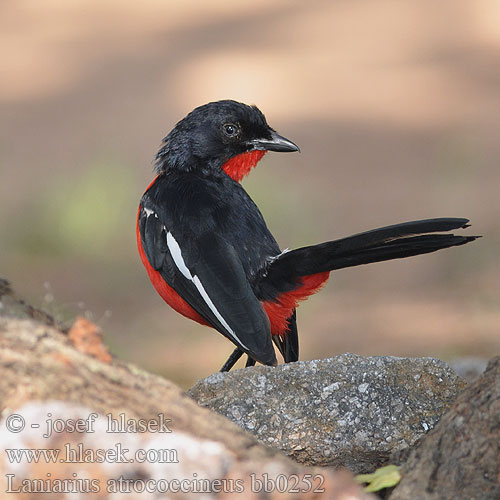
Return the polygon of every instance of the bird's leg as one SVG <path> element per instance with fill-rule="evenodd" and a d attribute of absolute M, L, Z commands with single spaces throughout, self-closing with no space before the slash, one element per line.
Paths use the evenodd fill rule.
<path fill-rule="evenodd" d="M 241 357 L 244 353 L 243 351 L 238 348 L 236 348 L 229 357 L 220 370 L 222 372 L 226 372 L 230 370 L 236 363 Z"/>
<path fill-rule="evenodd" d="M 249 356 L 248 357 L 245 367 L 250 367 L 255 365 L 256 363 L 255 359 L 254 359 Z"/>

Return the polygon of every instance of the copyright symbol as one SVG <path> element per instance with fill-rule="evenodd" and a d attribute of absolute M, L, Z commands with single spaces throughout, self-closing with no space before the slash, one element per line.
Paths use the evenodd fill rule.
<path fill-rule="evenodd" d="M 21 415 L 17 414 L 13 414 L 6 418 L 6 423 L 5 423 L 7 430 L 13 433 L 18 433 L 22 431 L 25 427 L 25 420 Z"/>

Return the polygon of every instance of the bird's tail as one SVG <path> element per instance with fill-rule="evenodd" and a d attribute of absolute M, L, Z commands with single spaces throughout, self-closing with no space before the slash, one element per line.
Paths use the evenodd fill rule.
<path fill-rule="evenodd" d="M 479 236 L 465 236 L 442 233 L 468 227 L 468 220 L 461 218 L 438 218 L 403 223 L 372 230 L 337 240 L 285 252 L 271 262 L 263 274 L 259 286 L 263 295 L 268 296 L 274 293 L 285 293 L 294 288 L 294 283 L 300 282 L 299 278 L 315 274 L 359 265 L 412 256 L 436 251 L 445 248 L 462 245 L 474 240 Z"/>

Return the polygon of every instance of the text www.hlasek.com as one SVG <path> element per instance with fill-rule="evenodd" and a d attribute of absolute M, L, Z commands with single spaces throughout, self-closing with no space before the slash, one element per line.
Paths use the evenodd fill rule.
<path fill-rule="evenodd" d="M 179 463 L 177 450 L 173 449 L 138 449 L 132 454 L 128 448 L 123 448 L 121 443 L 117 443 L 113 448 L 103 449 L 92 449 L 86 448 L 80 443 L 76 447 L 66 442 L 63 449 L 4 449 L 10 463 L 37 463 L 41 461 L 47 463 Z"/>

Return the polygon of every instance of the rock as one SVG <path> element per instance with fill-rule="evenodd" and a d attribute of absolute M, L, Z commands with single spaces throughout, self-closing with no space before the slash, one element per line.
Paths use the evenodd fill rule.
<path fill-rule="evenodd" d="M 60 487 L 61 480 L 93 479 L 100 488 L 100 492 L 84 493 L 77 498 L 110 498 L 108 488 L 131 488 L 132 495 L 122 492 L 112 498 L 171 498 L 170 493 L 162 493 L 166 483 L 158 480 L 204 479 L 209 490 L 203 499 L 242 498 L 242 494 L 231 491 L 236 487 L 244 489 L 244 498 L 307 498 L 368 499 L 350 475 L 316 468 L 308 468 L 293 462 L 278 451 L 264 446 L 253 437 L 225 418 L 197 405 L 173 383 L 115 359 L 107 359 L 107 363 L 76 350 L 68 337 L 47 323 L 42 315 L 39 320 L 13 318 L 9 312 L 18 299 L 4 287 L 0 299 L 0 363 L 0 397 L 2 421 L 0 425 L 0 487 L 4 492 L 9 488 L 27 488 L 16 493 L 16 498 L 23 500 L 34 498 L 33 490 L 43 481 L 46 488 Z M 67 448 L 76 449 L 80 443 L 90 457 L 90 461 L 69 462 L 23 459 L 18 463 L 6 454 L 5 450 L 56 450 L 64 459 Z M 112 456 L 104 461 L 96 459 L 98 450 L 120 456 L 117 444 L 128 450 L 126 457 L 134 459 L 138 450 L 147 450 L 172 452 L 179 461 L 162 462 L 157 458 L 150 461 L 117 462 Z M 107 418 L 118 420 L 124 418 L 126 432 L 111 433 Z M 15 315 L 31 317 L 29 306 L 24 303 L 14 308 Z M 201 498 L 189 484 L 180 498 Z M 93 432 L 86 426 L 81 433 L 73 427 L 77 421 L 93 425 Z M 83 481 L 75 487 L 87 491 L 94 486 Z M 148 481 L 155 494 L 140 492 Z M 53 423 L 55 431 L 48 437 L 48 421 Z M 296 481 L 300 494 L 288 491 Z M 144 433 L 137 430 L 140 423 L 147 426 Z M 260 484 L 270 492 L 257 492 Z M 53 493 L 47 498 L 67 498 Z M 163 432 L 154 431 L 161 423 Z M 16 433 L 23 421 L 25 427 Z"/>
<path fill-rule="evenodd" d="M 370 472 L 387 462 L 391 452 L 411 446 L 423 435 L 435 426 L 441 416 L 455 399 L 465 384 L 444 362 L 429 358 L 416 359 L 388 357 L 361 357 L 350 353 L 329 359 L 292 363 L 275 367 L 256 367 L 215 374 L 197 383 L 188 393 L 200 404 L 225 416 L 258 438 L 261 442 L 279 449 L 300 463 L 315 465 L 344 466 L 355 472 Z"/>
<path fill-rule="evenodd" d="M 498 500 L 500 496 L 500 356 L 491 360 L 485 373 L 462 392 L 456 401 L 441 419 L 438 425 L 410 451 L 409 456 L 401 470 L 403 479 L 390 496 L 390 500 L 406 500 L 413 497 L 423 500 Z"/>

